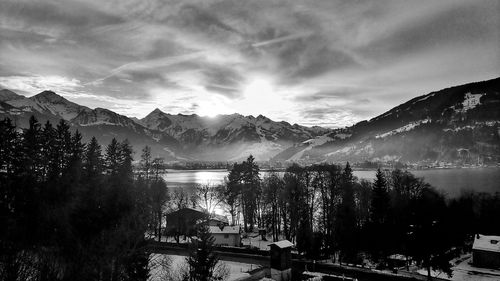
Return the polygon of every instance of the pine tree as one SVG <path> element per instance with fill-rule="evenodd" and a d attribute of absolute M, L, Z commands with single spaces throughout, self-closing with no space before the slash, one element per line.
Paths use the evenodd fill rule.
<path fill-rule="evenodd" d="M 23 170 L 29 177 L 33 177 L 36 179 L 41 179 L 41 167 L 42 163 L 41 152 L 42 144 L 40 140 L 41 138 L 41 127 L 40 125 L 34 116 L 31 116 L 29 120 L 29 127 L 25 129 L 22 135 L 22 148 L 23 154 L 22 159 L 24 164 Z"/>
<path fill-rule="evenodd" d="M 376 178 L 374 181 L 372 191 L 372 196 L 370 212 L 372 234 L 371 238 L 372 252 L 373 256 L 377 259 L 381 254 L 384 258 L 389 249 L 389 232 L 388 215 L 390 204 L 390 200 L 387 186 L 387 182 L 383 173 L 379 168 L 376 173 Z"/>
<path fill-rule="evenodd" d="M 105 161 L 106 173 L 110 175 L 116 175 L 119 173 L 120 159 L 120 150 L 118 141 L 114 138 L 113 138 L 109 145 L 106 148 L 105 157 Z"/>
<path fill-rule="evenodd" d="M 59 178 L 69 166 L 72 153 L 72 144 L 71 133 L 69 129 L 69 126 L 62 118 L 57 125 L 55 131 L 55 148 L 57 149 L 56 154 L 57 171 L 56 173 Z"/>
<path fill-rule="evenodd" d="M 340 258 L 351 262 L 355 261 L 356 257 L 358 244 L 357 237 L 358 233 L 356 223 L 356 210 L 354 194 L 354 177 L 348 161 L 342 174 L 341 186 L 342 200 L 339 206 L 337 214 L 337 235 L 339 246 L 341 253 Z"/>
<path fill-rule="evenodd" d="M 133 170 L 132 166 L 133 156 L 133 151 L 132 147 L 127 139 L 126 139 L 120 143 L 118 148 L 119 166 L 119 175 L 125 179 L 131 182 L 133 179 Z"/>
<path fill-rule="evenodd" d="M 84 163 L 83 167 L 84 171 L 84 176 L 87 180 L 91 180 L 97 177 L 102 174 L 103 170 L 103 161 L 101 147 L 96 138 L 92 137 L 90 141 L 86 146 L 84 154 Z"/>
<path fill-rule="evenodd" d="M 242 188 L 242 202 L 245 231 L 252 231 L 255 224 L 255 220 L 257 208 L 257 202 L 261 194 L 260 183 L 259 169 L 258 165 L 254 162 L 255 158 L 251 154 L 242 165 L 243 169 L 242 176 L 243 183 Z"/>
<path fill-rule="evenodd" d="M 41 140 L 42 144 L 42 157 L 45 161 L 43 171 L 43 180 L 46 181 L 49 177 L 49 172 L 56 170 L 55 163 L 53 155 L 57 153 L 54 142 L 55 142 L 55 130 L 52 125 L 48 120 L 43 127 Z"/>
<path fill-rule="evenodd" d="M 224 192 L 223 191 L 224 200 L 227 205 L 229 209 L 229 212 L 231 216 L 231 224 L 236 225 L 237 211 L 241 203 L 239 199 L 241 197 L 242 183 L 242 171 L 243 169 L 242 164 L 235 163 L 229 173 Z"/>
<path fill-rule="evenodd" d="M 14 172 L 13 170 L 16 160 L 16 152 L 18 149 L 18 135 L 12 122 L 9 118 L 4 118 L 6 119 L 0 121 L 0 173 L 10 174 Z"/>
<path fill-rule="evenodd" d="M 215 239 L 211 234 L 207 223 L 202 223 L 199 227 L 197 237 L 190 245 L 189 255 L 186 259 L 189 267 L 189 281 L 203 281 L 222 280 L 224 274 L 218 270 L 217 265 L 219 259 L 214 250 L 214 245 Z"/>

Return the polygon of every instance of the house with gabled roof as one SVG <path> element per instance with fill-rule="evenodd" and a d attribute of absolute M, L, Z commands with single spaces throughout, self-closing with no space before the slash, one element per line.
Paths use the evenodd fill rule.
<path fill-rule="evenodd" d="M 500 268 L 500 236 L 484 235 L 480 234 L 476 234 L 475 237 L 472 249 L 472 257 L 473 265 L 478 267 L 495 268 Z"/>

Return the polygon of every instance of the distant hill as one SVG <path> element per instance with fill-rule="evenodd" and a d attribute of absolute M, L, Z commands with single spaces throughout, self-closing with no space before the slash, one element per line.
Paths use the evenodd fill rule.
<path fill-rule="evenodd" d="M 72 102 L 48 90 L 28 98 L 5 89 L 0 91 L 0 117 L 10 117 L 18 126 L 27 127 L 29 116 L 33 115 L 42 123 L 48 121 L 56 123 L 61 119 L 68 121 L 74 130 L 78 129 L 87 141 L 94 135 L 104 146 L 113 138 L 129 140 L 136 151 L 135 157 L 139 158 L 141 149 L 146 145 L 150 146 L 154 155 L 164 157 L 168 160 L 199 160 L 232 161 L 242 160 L 252 153 L 258 160 L 318 162 L 322 161 L 343 162 L 377 161 L 424 162 L 496 163 L 500 161 L 500 78 L 453 87 L 417 97 L 376 117 L 343 129 L 329 129 L 318 127 L 309 127 L 274 121 L 262 115 L 256 117 L 237 114 L 204 117 L 196 115 L 168 114 L 156 109 L 142 119 L 132 118 L 101 108 L 91 109 Z"/>
<path fill-rule="evenodd" d="M 302 143 L 288 149 L 275 156 L 274 160 L 293 160 L 300 153 L 300 159 L 307 159 L 311 161 L 396 161 L 413 163 L 417 162 L 480 163 L 496 163 L 500 161 L 500 77 L 492 80 L 474 83 L 448 88 L 415 98 L 367 121 L 360 122 L 350 127 L 338 130 L 328 135 L 331 139 L 319 145 L 312 143 Z"/>

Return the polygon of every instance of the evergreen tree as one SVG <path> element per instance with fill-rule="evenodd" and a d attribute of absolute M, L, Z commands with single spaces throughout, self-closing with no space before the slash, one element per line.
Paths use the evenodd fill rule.
<path fill-rule="evenodd" d="M 234 225 L 236 224 L 236 219 L 240 216 L 237 216 L 238 209 L 240 206 L 241 201 L 239 200 L 241 196 L 242 185 L 243 185 L 242 181 L 243 165 L 241 164 L 235 163 L 230 171 L 225 185 L 225 189 L 223 193 L 224 201 L 228 207 L 228 211 L 231 216 L 231 224 Z"/>
<path fill-rule="evenodd" d="M 119 175 L 122 176 L 129 181 L 133 181 L 133 170 L 132 166 L 133 156 L 133 150 L 128 140 L 124 139 L 119 145 L 118 151 L 119 163 Z"/>
<path fill-rule="evenodd" d="M 342 200 L 339 206 L 337 214 L 337 237 L 341 253 L 340 256 L 341 260 L 344 259 L 349 262 L 355 261 L 359 245 L 357 237 L 358 233 L 356 222 L 357 221 L 356 214 L 356 210 L 354 194 L 354 177 L 348 161 L 342 174 L 342 184 L 341 188 L 342 196 Z"/>
<path fill-rule="evenodd" d="M 41 169 L 42 163 L 41 152 L 42 144 L 40 140 L 41 138 L 41 127 L 40 125 L 34 116 L 31 116 L 29 120 L 29 127 L 23 131 L 22 138 L 22 151 L 23 171 L 26 175 L 35 179 L 41 179 Z"/>
<path fill-rule="evenodd" d="M 103 161 L 101 147 L 96 138 L 92 137 L 90 141 L 86 146 L 83 158 L 84 159 L 84 163 L 83 167 L 84 171 L 84 179 L 89 180 L 95 179 L 100 176 L 103 172 Z"/>
<path fill-rule="evenodd" d="M 202 281 L 223 280 L 226 274 L 221 269 L 218 265 L 219 258 L 214 251 L 214 245 L 215 239 L 211 234 L 207 223 L 202 223 L 199 227 L 197 237 L 190 245 L 189 250 L 189 255 L 186 259 L 189 267 L 189 274 L 188 281 Z"/>
<path fill-rule="evenodd" d="M 255 158 L 251 155 L 250 155 L 245 162 L 242 163 L 243 168 L 242 177 L 243 182 L 241 195 L 242 197 L 242 202 L 244 223 L 245 231 L 253 231 L 253 227 L 255 226 L 256 219 L 257 203 L 261 194 L 260 185 L 259 166 L 254 162 Z"/>
<path fill-rule="evenodd" d="M 13 170 L 16 160 L 16 152 L 18 149 L 18 135 L 13 124 L 11 120 L 6 118 L 0 121 L 0 173 L 10 174 L 14 172 Z M 5 178 L 3 176 L 0 180 Z"/>
<path fill-rule="evenodd" d="M 385 259 L 389 245 L 389 238 L 388 215 L 390 203 L 389 199 L 389 195 L 387 187 L 387 182 L 383 173 L 379 168 L 376 173 L 376 178 L 373 183 L 371 205 L 370 211 L 371 223 L 371 230 L 372 234 L 371 236 L 372 254 L 376 259 L 380 257 L 381 254 Z"/>
<path fill-rule="evenodd" d="M 106 173 L 110 175 L 116 175 L 119 173 L 120 163 L 120 149 L 118 141 L 114 138 L 113 138 L 109 145 L 106 148 L 105 157 L 105 161 Z"/>
<path fill-rule="evenodd" d="M 43 181 L 47 181 L 51 172 L 52 171 L 56 170 L 55 166 L 56 164 L 53 157 L 56 152 L 57 154 L 57 149 L 54 144 L 55 140 L 55 130 L 51 123 L 47 121 L 44 126 L 42 132 L 41 140 L 42 144 L 42 157 L 45 161 L 43 171 Z"/>

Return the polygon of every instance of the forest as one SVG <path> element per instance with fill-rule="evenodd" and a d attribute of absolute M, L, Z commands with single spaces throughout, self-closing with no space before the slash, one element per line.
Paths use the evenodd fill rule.
<path fill-rule="evenodd" d="M 343 263 L 361 263 L 370 260 L 383 266 L 390 254 L 402 254 L 428 269 L 434 268 L 450 274 L 450 259 L 461 252 L 470 250 L 473 234 L 500 233 L 496 215 L 500 213 L 500 194 L 484 194 L 465 192 L 458 198 L 450 199 L 408 171 L 396 170 L 378 170 L 374 182 L 359 180 L 353 176 L 350 165 L 318 164 L 305 167 L 294 164 L 284 172 L 268 172 L 261 178 L 260 169 L 251 155 L 246 161 L 233 164 L 224 183 L 215 185 L 197 185 L 193 195 L 179 189 L 169 189 L 164 179 L 165 165 L 162 159 L 152 157 L 149 147 L 142 148 L 138 165 L 133 165 L 134 150 L 126 140 L 120 142 L 114 139 L 103 148 L 93 137 L 88 143 L 83 143 L 81 134 L 62 121 L 55 126 L 48 122 L 42 125 L 35 118 L 31 118 L 27 129 L 16 128 L 10 119 L 0 121 L 0 247 L 0 280 L 145 280 L 149 279 L 151 254 L 147 247 L 149 239 L 161 238 L 165 213 L 189 206 L 205 208 L 210 213 L 220 207 L 230 215 L 232 224 L 242 225 L 246 233 L 265 228 L 274 240 L 288 239 L 294 243 L 299 254 L 308 259 L 331 259 Z M 193 254 L 189 260 L 192 269 L 200 268 Z M 203 274 L 193 272 L 188 280 L 210 280 L 197 278 Z M 202 234 L 210 248 L 212 243 L 206 230 Z M 210 254 L 210 266 L 215 266 L 217 258 Z"/>
<path fill-rule="evenodd" d="M 151 207 L 149 191 L 141 187 L 140 180 L 134 177 L 132 163 L 132 148 L 126 141 L 120 142 L 114 140 L 105 147 L 104 151 L 94 138 L 87 144 L 82 143 L 82 137 L 78 131 L 71 133 L 69 125 L 63 121 L 54 126 L 49 123 L 41 125 L 32 117 L 26 130 L 18 130 L 8 118 L 0 122 L 0 225 L 0 280 L 146 280 L 148 275 L 148 263 L 149 255 L 146 250 L 146 240 L 144 234 L 147 228 Z"/>
<path fill-rule="evenodd" d="M 251 155 L 247 160 L 233 166 L 220 192 L 223 204 L 236 224 L 242 223 L 246 231 L 252 231 L 254 227 L 265 228 L 272 234 L 273 240 L 288 239 L 294 243 L 299 254 L 311 259 L 325 259 L 332 258 L 334 262 L 360 264 L 370 261 L 384 268 L 388 257 L 394 254 L 403 255 L 424 268 L 438 270 L 451 274 L 449 260 L 464 252 L 470 251 L 474 233 L 489 234 L 500 233 L 497 217 L 500 212 L 500 194 L 489 194 L 464 191 L 460 197 L 451 199 L 408 171 L 398 170 L 377 170 L 374 182 L 354 178 L 349 162 L 344 165 L 318 164 L 305 167 L 294 164 L 283 173 L 269 172 L 261 180 L 258 168 Z"/>

